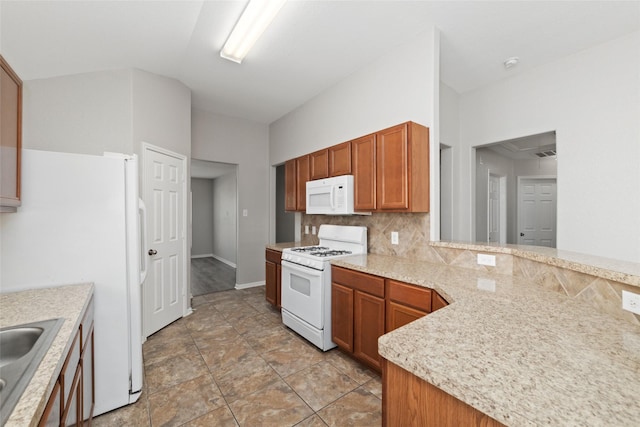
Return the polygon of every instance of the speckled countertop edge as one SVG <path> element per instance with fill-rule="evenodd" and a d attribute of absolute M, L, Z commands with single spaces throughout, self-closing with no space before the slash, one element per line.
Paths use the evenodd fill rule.
<path fill-rule="evenodd" d="M 303 246 L 301 242 L 285 242 L 281 243 L 277 243 L 267 244 L 265 248 L 281 252 L 284 249 L 300 246 Z"/>
<path fill-rule="evenodd" d="M 0 294 L 0 327 L 7 327 L 55 318 L 64 318 L 65 320 L 54 340 L 6 423 L 5 427 L 37 426 L 46 406 L 47 401 L 64 362 L 64 356 L 69 350 L 72 339 L 80 324 L 94 290 L 93 283 L 80 284 L 29 290 Z"/>
<path fill-rule="evenodd" d="M 496 244 L 443 241 L 430 242 L 430 246 L 508 254 L 522 258 L 591 275 L 605 279 L 640 287 L 640 263 L 631 262 L 560 250 L 553 248 L 516 245 L 500 245 Z"/>
<path fill-rule="evenodd" d="M 640 391 L 640 328 L 594 312 L 588 306 L 544 289 L 521 278 L 388 256 L 369 254 L 334 260 L 331 264 L 436 289 L 451 305 L 381 337 L 379 341 L 379 352 L 383 357 L 506 425 L 598 425 L 603 422 L 625 425 L 640 416 L 640 405 L 636 404 Z M 488 283 L 494 285 L 494 291 L 485 290 Z"/>

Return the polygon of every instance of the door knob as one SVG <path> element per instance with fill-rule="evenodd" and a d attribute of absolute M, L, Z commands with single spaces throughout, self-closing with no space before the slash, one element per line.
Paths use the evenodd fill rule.
<path fill-rule="evenodd" d="M 154 249 L 149 249 L 148 254 L 148 255 L 152 256 L 157 254 L 157 251 Z"/>
<path fill-rule="evenodd" d="M 525 234 L 521 232 L 520 235 L 522 237 L 526 236 L 525 235 Z"/>

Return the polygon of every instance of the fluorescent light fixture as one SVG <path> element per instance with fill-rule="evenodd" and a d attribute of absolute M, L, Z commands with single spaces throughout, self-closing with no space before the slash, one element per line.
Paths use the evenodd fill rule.
<path fill-rule="evenodd" d="M 278 12 L 284 4 L 286 0 L 250 0 L 222 49 L 220 53 L 220 57 L 230 60 L 234 62 L 241 63 L 244 58 L 255 43 L 275 17 Z"/>

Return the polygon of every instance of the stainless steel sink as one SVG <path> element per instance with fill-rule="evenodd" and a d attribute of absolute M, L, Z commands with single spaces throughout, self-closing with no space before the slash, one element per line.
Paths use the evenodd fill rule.
<path fill-rule="evenodd" d="M 4 424 L 24 391 L 63 323 L 65 319 L 52 319 L 10 327 L 0 329 L 0 426 Z"/>

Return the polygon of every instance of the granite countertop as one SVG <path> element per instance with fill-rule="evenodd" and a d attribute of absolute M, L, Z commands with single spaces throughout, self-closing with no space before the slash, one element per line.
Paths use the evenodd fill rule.
<path fill-rule="evenodd" d="M 49 396 L 52 391 L 64 361 L 64 356 L 68 353 L 73 335 L 78 329 L 87 306 L 94 290 L 93 284 L 78 284 L 0 294 L 0 328 L 55 318 L 64 318 L 65 320 L 53 342 L 6 423 L 4 427 L 31 426 L 36 426 L 41 418 Z"/>
<path fill-rule="evenodd" d="M 282 252 L 283 249 L 286 249 L 294 247 L 302 246 L 304 245 L 300 242 L 285 242 L 281 243 L 277 243 L 267 244 L 265 248 L 270 249 L 277 251 Z"/>
<path fill-rule="evenodd" d="M 379 352 L 383 357 L 506 425 L 519 426 L 560 425 L 636 425 L 640 415 L 640 327 L 597 312 L 588 305 L 542 288 L 522 278 L 389 256 L 368 254 L 333 260 L 332 264 L 435 289 L 451 304 L 379 338 Z"/>
<path fill-rule="evenodd" d="M 510 254 L 522 258 L 587 274 L 640 287 L 640 263 L 625 261 L 545 247 L 494 243 L 479 243 L 444 241 L 430 242 L 431 246 L 459 249 L 464 249 L 494 253 Z"/>

